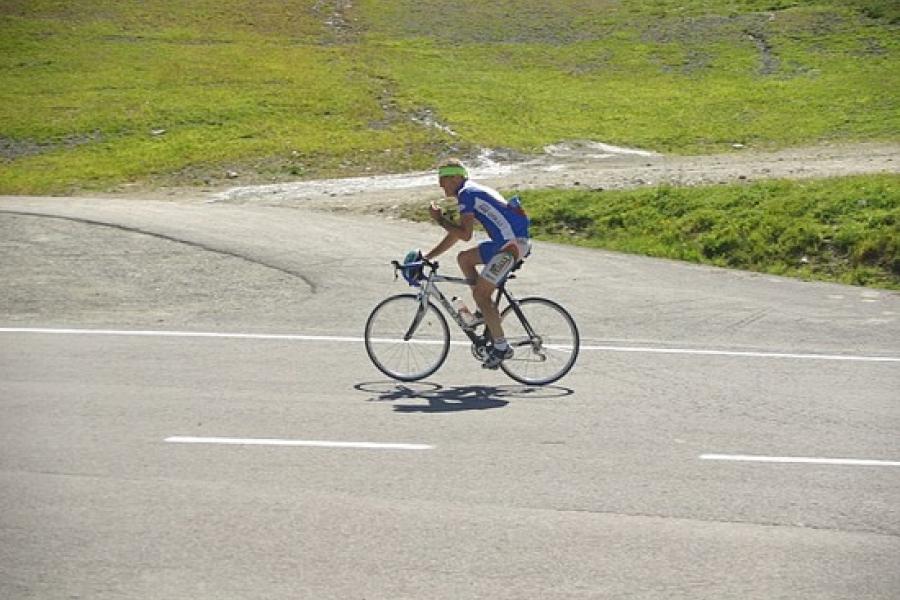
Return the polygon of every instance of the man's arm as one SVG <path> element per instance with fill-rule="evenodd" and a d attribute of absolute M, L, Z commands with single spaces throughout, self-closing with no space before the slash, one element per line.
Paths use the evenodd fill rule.
<path fill-rule="evenodd" d="M 460 224 L 453 223 L 445 216 L 442 210 L 433 203 L 430 210 L 432 218 L 448 232 L 438 245 L 424 256 L 429 260 L 441 254 L 447 250 L 460 240 L 467 241 L 471 239 L 474 227 L 474 215 L 470 213 L 460 215 Z"/>
<path fill-rule="evenodd" d="M 455 235 L 448 232 L 440 242 L 431 250 L 424 255 L 424 259 L 431 260 L 440 255 L 453 246 L 458 240 Z"/>
<path fill-rule="evenodd" d="M 454 223 L 447 218 L 443 210 L 436 203 L 432 202 L 429 211 L 432 219 L 447 231 L 451 235 L 455 236 L 457 240 L 467 241 L 471 238 L 474 226 L 474 214 L 470 213 L 461 213 L 459 224 Z"/>

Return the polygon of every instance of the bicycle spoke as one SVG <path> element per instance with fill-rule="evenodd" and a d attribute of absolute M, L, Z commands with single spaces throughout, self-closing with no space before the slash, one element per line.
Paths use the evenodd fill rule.
<path fill-rule="evenodd" d="M 570 315 L 558 304 L 542 298 L 527 298 L 520 301 L 518 306 L 527 323 L 527 327 L 513 307 L 509 307 L 503 311 L 503 326 L 515 354 L 512 358 L 501 363 L 501 368 L 512 378 L 522 383 L 533 385 L 543 385 L 557 380 L 569 371 L 577 358 L 579 343 L 577 328 Z M 528 333 L 534 332 L 534 337 Z"/>
<path fill-rule="evenodd" d="M 446 321 L 433 305 L 427 304 L 424 314 L 419 314 L 421 305 L 418 297 L 411 294 L 403 294 L 386 299 L 373 310 L 367 322 L 365 334 L 366 350 L 375 366 L 392 378 L 408 381 L 424 378 L 432 373 L 443 363 L 449 349 L 449 332 Z M 405 335 L 411 335 L 407 341 L 403 339 Z"/>

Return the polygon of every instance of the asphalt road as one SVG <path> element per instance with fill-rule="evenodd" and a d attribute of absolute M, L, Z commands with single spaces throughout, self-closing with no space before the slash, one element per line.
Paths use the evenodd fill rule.
<path fill-rule="evenodd" d="M 455 347 L 443 369 L 423 383 L 402 385 L 385 379 L 368 361 L 359 338 L 367 312 L 387 294 L 405 291 L 386 265 L 412 247 L 428 247 L 440 234 L 432 226 L 245 203 L 3 198 L 0 206 L 0 598 L 447 598 L 735 598 L 896 599 L 900 593 L 900 301 L 897 293 L 799 281 L 540 243 L 514 287 L 518 294 L 543 293 L 567 305 L 580 325 L 585 348 L 574 371 L 555 386 L 531 390 L 478 367 L 465 348 Z"/>

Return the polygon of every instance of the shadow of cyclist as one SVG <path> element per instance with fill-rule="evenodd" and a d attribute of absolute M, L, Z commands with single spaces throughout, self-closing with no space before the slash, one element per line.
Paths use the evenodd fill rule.
<path fill-rule="evenodd" d="M 540 388 L 524 386 L 464 386 L 444 387 L 437 384 L 420 382 L 403 384 L 392 382 L 357 383 L 354 388 L 360 391 L 377 394 L 368 401 L 426 400 L 428 404 L 394 404 L 395 412 L 414 413 L 429 413 L 452 412 L 501 408 L 510 403 L 502 397 L 560 397 L 573 394 L 573 390 L 555 386 Z"/>

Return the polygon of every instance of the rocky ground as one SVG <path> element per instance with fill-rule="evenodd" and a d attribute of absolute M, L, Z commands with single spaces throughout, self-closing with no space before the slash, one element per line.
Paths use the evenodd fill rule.
<path fill-rule="evenodd" d="M 873 173 L 900 173 L 900 144 L 887 142 L 812 146 L 765 152 L 737 146 L 727 154 L 703 156 L 669 156 L 645 151 L 614 147 L 592 142 L 572 142 L 548 147 L 542 156 L 524 157 L 488 151 L 469 165 L 473 178 L 506 191 L 554 187 L 581 187 L 587 189 L 620 189 L 663 184 L 686 185 L 724 184 L 773 178 L 818 178 Z M 239 177 L 229 188 L 167 188 L 150 190 L 122 187 L 114 195 L 160 199 L 203 199 L 212 203 L 233 203 L 313 208 L 340 211 L 395 214 L 401 205 L 431 200 L 442 196 L 432 172 L 414 173 L 274 184 L 241 186 Z"/>

